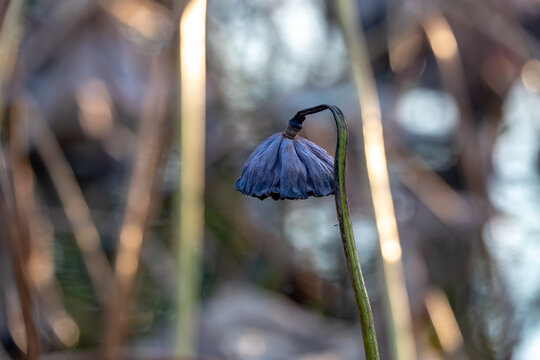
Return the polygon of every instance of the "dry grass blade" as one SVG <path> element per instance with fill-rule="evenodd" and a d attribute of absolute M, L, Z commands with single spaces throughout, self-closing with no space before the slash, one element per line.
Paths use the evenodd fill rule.
<path fill-rule="evenodd" d="M 105 305 L 109 286 L 109 281 L 112 277 L 112 270 L 101 245 L 100 236 L 91 216 L 90 210 L 73 172 L 54 134 L 45 119 L 43 119 L 32 100 L 27 98 L 31 115 L 37 123 L 40 129 L 39 134 L 33 140 L 51 178 L 64 209 L 66 216 L 72 227 L 74 236 L 81 253 L 99 302 Z"/>
<path fill-rule="evenodd" d="M 104 342 L 106 359 L 117 359 L 119 348 L 124 338 L 129 323 L 127 310 L 133 289 L 140 260 L 140 255 L 144 232 L 149 216 L 151 208 L 154 183 L 164 144 L 163 139 L 166 135 L 166 97 L 158 90 L 164 82 L 164 75 L 159 70 L 160 66 L 156 58 L 152 64 L 151 74 L 139 131 L 139 136 L 133 170 L 128 191 L 126 208 L 119 238 L 114 271 L 114 283 L 106 314 L 106 328 Z"/>

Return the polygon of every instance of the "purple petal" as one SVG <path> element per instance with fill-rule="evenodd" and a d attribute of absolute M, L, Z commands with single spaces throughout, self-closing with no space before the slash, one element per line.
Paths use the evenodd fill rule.
<path fill-rule="evenodd" d="M 304 199 L 308 197 L 306 190 L 307 180 L 307 173 L 306 168 L 296 153 L 295 144 L 296 140 L 284 138 L 281 144 L 280 149 L 281 170 L 280 175 L 280 199 Z"/>
<path fill-rule="evenodd" d="M 308 196 L 326 196 L 334 193 L 333 160 L 327 152 L 321 148 L 305 139 L 302 138 L 295 142 L 296 153 L 307 169 L 307 178 L 306 191 Z"/>
<path fill-rule="evenodd" d="M 283 139 L 282 135 L 279 133 L 273 135 L 262 142 L 253 152 L 246 161 L 243 168 L 242 174 L 235 184 L 235 188 L 245 194 L 258 197 L 263 199 L 269 196 L 272 191 L 279 192 L 280 166 L 278 159 L 280 144 Z"/>
<path fill-rule="evenodd" d="M 242 174 L 235 184 L 235 188 L 245 194 L 264 199 L 271 196 L 274 200 L 283 199 L 305 199 L 311 196 L 326 196 L 334 193 L 333 170 L 333 159 L 326 151 L 315 144 L 301 137 L 290 139 L 279 133 L 273 135 L 261 143 L 248 158 L 243 168 Z"/>

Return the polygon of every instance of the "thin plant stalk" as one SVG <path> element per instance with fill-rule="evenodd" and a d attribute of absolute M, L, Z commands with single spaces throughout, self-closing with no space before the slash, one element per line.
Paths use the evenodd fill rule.
<path fill-rule="evenodd" d="M 336 123 L 338 133 L 334 167 L 334 176 L 336 193 L 335 199 L 342 242 L 344 247 L 348 268 L 352 283 L 358 308 L 360 314 L 363 340 L 367 360 L 379 359 L 377 342 L 370 303 L 364 281 L 357 252 L 347 200 L 345 184 L 346 150 L 347 142 L 347 127 L 341 111 L 334 107 L 330 107 Z"/>
<path fill-rule="evenodd" d="M 387 295 L 389 314 L 388 320 L 391 330 L 391 334 L 393 358 L 400 360 L 412 360 L 417 358 L 408 297 L 403 273 L 402 252 L 392 198 L 386 160 L 380 105 L 373 72 L 370 63 L 365 35 L 362 30 L 359 14 L 352 0 L 338 0 L 338 13 L 352 66 L 353 73 L 357 86 L 362 118 L 362 130 L 364 138 L 364 148 L 366 159 L 366 168 L 369 180 L 376 224 L 379 237 L 380 250 L 382 257 L 385 291 Z"/>
<path fill-rule="evenodd" d="M 180 40 L 179 68 L 180 86 L 180 102 L 178 132 L 178 141 L 180 145 L 180 158 L 181 162 L 180 185 L 175 199 L 176 210 L 180 215 L 175 234 L 178 238 L 177 254 L 178 260 L 177 320 L 176 355 L 187 358 L 195 358 L 195 351 L 197 342 L 198 322 L 197 308 L 200 286 L 200 267 L 204 233 L 205 137 L 205 104 L 206 62 L 205 58 L 206 0 L 190 0 L 184 10 L 179 24 Z"/>
<path fill-rule="evenodd" d="M 40 346 L 36 324 L 32 311 L 33 295 L 33 289 L 28 267 L 28 259 L 22 244 L 29 240 L 20 238 L 28 235 L 28 229 L 24 229 L 16 214 L 18 213 L 12 180 L 8 176 L 9 172 L 4 153 L 0 146 L 0 224 L 7 234 L 6 238 L 8 251 L 10 252 L 12 268 L 20 304 L 25 329 L 26 343 L 26 355 L 29 360 L 37 360 L 41 354 Z"/>
<path fill-rule="evenodd" d="M 371 308 L 358 256 L 347 200 L 345 183 L 346 161 L 346 150 L 348 137 L 347 126 L 342 112 L 338 107 L 331 105 L 320 105 L 315 107 L 299 111 L 296 115 L 289 123 L 292 127 L 298 127 L 303 121 L 305 116 L 328 109 L 332 112 L 337 128 L 337 140 L 334 164 L 334 175 L 335 197 L 336 208 L 342 242 L 357 306 L 359 312 L 365 353 L 368 360 L 378 360 L 379 356 L 376 335 Z"/>

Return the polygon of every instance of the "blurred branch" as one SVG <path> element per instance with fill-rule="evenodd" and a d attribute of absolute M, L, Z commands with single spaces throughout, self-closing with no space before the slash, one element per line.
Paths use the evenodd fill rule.
<path fill-rule="evenodd" d="M 65 214 L 73 229 L 73 233 L 97 296 L 101 304 L 105 304 L 109 285 L 109 280 L 112 276 L 111 267 L 101 246 L 100 235 L 92 219 L 90 210 L 73 172 L 59 143 L 46 120 L 42 117 L 33 101 L 27 96 L 27 101 L 30 107 L 31 115 L 35 120 L 40 130 L 33 140 L 49 174 L 61 202 L 64 208 Z"/>
<path fill-rule="evenodd" d="M 416 359 L 416 349 L 408 298 L 406 290 L 401 259 L 402 254 L 389 181 L 386 162 L 380 105 L 373 72 L 371 68 L 365 37 L 359 19 L 358 11 L 352 0 L 339 0 L 338 5 L 338 14 L 343 30 L 353 71 L 357 86 L 363 124 L 364 143 L 366 158 L 366 163 L 375 215 L 383 264 L 385 283 L 390 309 L 390 322 L 392 326 L 393 357 L 400 360 Z"/>
<path fill-rule="evenodd" d="M 139 137 L 133 169 L 127 196 L 127 200 L 123 223 L 120 232 L 115 262 L 114 275 L 114 282 L 106 313 L 106 329 L 103 340 L 106 359 L 118 359 L 119 347 L 123 341 L 129 321 L 128 311 L 139 264 L 141 248 L 145 229 L 147 224 L 152 203 L 152 195 L 163 143 L 167 131 L 165 111 L 167 97 L 161 92 L 164 76 L 156 57 L 152 63 L 150 80 L 147 90 L 139 132 Z"/>

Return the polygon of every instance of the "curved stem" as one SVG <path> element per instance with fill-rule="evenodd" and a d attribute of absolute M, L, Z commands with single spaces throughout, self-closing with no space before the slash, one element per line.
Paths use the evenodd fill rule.
<path fill-rule="evenodd" d="M 371 308 L 360 265 L 356 248 L 353 230 L 348 207 L 345 184 L 346 156 L 347 138 L 348 136 L 346 123 L 342 112 L 338 107 L 331 105 L 320 105 L 315 107 L 310 108 L 299 111 L 289 122 L 289 125 L 300 129 L 306 115 L 313 114 L 327 109 L 332 112 L 337 128 L 337 141 L 334 165 L 335 198 L 337 215 L 339 221 L 340 233 L 357 306 L 360 316 L 366 360 L 378 360 L 379 356 L 375 330 Z"/>

